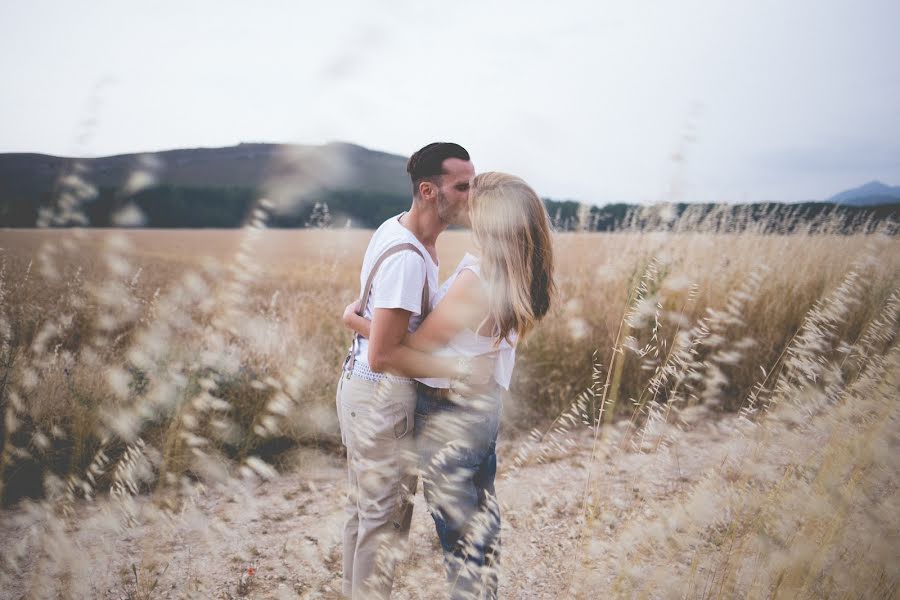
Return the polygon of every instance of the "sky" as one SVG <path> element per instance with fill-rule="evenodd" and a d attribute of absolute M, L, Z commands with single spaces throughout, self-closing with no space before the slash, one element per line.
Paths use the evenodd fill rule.
<path fill-rule="evenodd" d="M 432 140 L 456 141 L 469 150 L 477 171 L 502 170 L 521 176 L 543 196 L 593 203 L 683 201 L 710 202 L 798 201 L 820 199 L 876 179 L 891 185 L 900 185 L 900 6 L 898 0 L 766 0 L 422 1 L 206 1 L 0 1 L 0 152 L 31 152 L 86 157 L 187 147 L 214 147 L 246 142 L 318 144 L 339 140 L 406 156 Z"/>

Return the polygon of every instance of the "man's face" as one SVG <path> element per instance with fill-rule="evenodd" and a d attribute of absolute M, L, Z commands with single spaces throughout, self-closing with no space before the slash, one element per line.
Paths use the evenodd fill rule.
<path fill-rule="evenodd" d="M 474 166 L 471 161 L 466 161 L 456 158 L 450 158 L 443 161 L 442 168 L 444 172 L 441 178 L 437 194 L 437 204 L 438 214 L 442 221 L 449 225 L 470 226 L 469 219 L 468 203 L 470 182 L 475 176 Z"/>

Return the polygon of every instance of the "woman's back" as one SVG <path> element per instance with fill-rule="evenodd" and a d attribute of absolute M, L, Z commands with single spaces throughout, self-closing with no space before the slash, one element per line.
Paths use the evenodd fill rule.
<path fill-rule="evenodd" d="M 463 328 L 449 340 L 445 347 L 437 352 L 437 356 L 457 356 L 472 357 L 496 352 L 496 360 L 493 378 L 503 389 L 508 389 L 515 361 L 515 350 L 516 336 L 514 332 L 509 336 L 512 344 L 505 339 L 501 340 L 499 346 L 495 345 L 495 337 L 481 335 L 469 328 Z M 440 287 L 432 299 L 432 308 L 442 301 L 448 291 L 462 271 L 469 270 L 481 279 L 479 259 L 471 254 L 466 253 L 451 276 Z M 420 381 L 432 387 L 445 388 L 451 387 L 448 379 L 432 378 Z"/>

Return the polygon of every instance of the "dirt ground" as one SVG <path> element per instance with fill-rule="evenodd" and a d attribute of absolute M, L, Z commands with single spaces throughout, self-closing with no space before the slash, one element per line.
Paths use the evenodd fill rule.
<path fill-rule="evenodd" d="M 93 597 L 111 599 L 126 598 L 142 585 L 159 582 L 150 597 L 169 598 L 192 597 L 219 598 L 285 598 L 339 598 L 344 464 L 340 457 L 298 450 L 290 459 L 297 467 L 271 480 L 233 480 L 230 488 L 202 491 L 177 515 L 162 519 L 146 497 L 136 503 L 139 525 L 121 531 L 107 501 L 78 504 L 75 530 L 59 535 L 78 557 L 72 559 L 73 571 Z M 701 418 L 672 437 L 672 444 L 657 450 L 636 451 L 632 444 L 623 443 L 627 422 L 608 427 L 596 441 L 587 426 L 565 432 L 561 444 L 533 444 L 527 462 L 514 469 L 515 460 L 530 444 L 528 437 L 500 440 L 500 470 L 497 488 L 502 504 L 501 598 L 567 598 L 589 540 L 584 515 L 585 490 L 590 488 L 590 505 L 616 515 L 622 522 L 652 517 L 643 513 L 646 504 L 675 497 L 722 460 L 734 420 Z M 394 599 L 438 598 L 445 595 L 440 550 L 421 492 L 417 497 L 408 552 L 396 575 Z M 0 598 L 28 598 L 27 590 L 39 590 L 40 570 L 33 548 L 24 558 L 21 578 L 3 583 Z M 0 531 L 4 540 L 23 540 L 36 522 L 25 506 L 0 514 Z M 242 591 L 239 580 L 250 565 L 257 569 Z M 605 534 L 615 538 L 617 526 L 608 524 Z"/>

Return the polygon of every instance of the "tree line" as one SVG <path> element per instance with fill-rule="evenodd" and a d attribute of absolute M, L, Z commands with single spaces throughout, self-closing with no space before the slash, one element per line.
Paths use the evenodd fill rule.
<path fill-rule="evenodd" d="M 893 233 L 900 214 L 900 203 L 869 207 L 840 206 L 824 202 L 752 204 L 739 205 L 682 203 L 651 206 L 642 206 L 619 203 L 599 207 L 568 200 L 560 201 L 547 198 L 544 202 L 554 228 L 560 231 L 669 230 L 704 230 L 726 232 L 754 229 L 764 233 L 790 233 L 801 229 L 845 232 L 871 230 L 884 224 Z M 205 187 L 168 185 L 152 186 L 125 197 L 119 188 L 100 187 L 78 207 L 83 217 L 78 224 L 94 227 L 137 226 L 152 228 L 237 228 L 249 223 L 263 196 L 259 189 L 248 187 L 209 186 Z M 386 219 L 409 208 L 411 198 L 406 195 L 350 190 L 330 190 L 324 189 L 296 198 L 275 199 L 266 208 L 266 226 L 280 228 L 339 227 L 375 228 Z M 52 209 L 57 200 L 48 191 L 35 200 L 0 198 L 0 227 L 33 227 L 38 224 L 41 210 Z M 127 207 L 130 218 L 123 222 L 117 219 Z"/>

